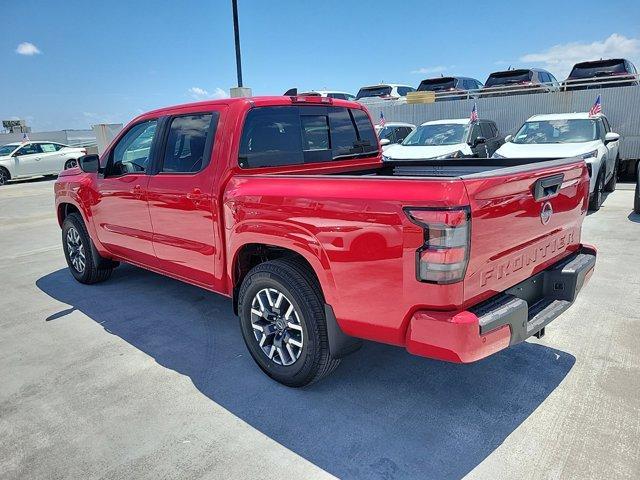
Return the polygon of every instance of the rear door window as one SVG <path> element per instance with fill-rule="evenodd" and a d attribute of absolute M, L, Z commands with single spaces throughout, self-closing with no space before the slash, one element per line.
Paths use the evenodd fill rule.
<path fill-rule="evenodd" d="M 210 161 L 211 143 L 207 146 L 207 140 L 215 135 L 215 127 L 218 117 L 217 111 L 215 114 L 209 113 L 180 116 L 172 119 L 170 124 L 164 152 L 162 168 L 162 173 L 195 173 L 205 168 Z"/>
<path fill-rule="evenodd" d="M 44 143 L 40 144 L 40 146 L 41 148 L 43 153 L 53 153 L 57 151 L 56 147 L 54 144 L 48 143 Z"/>
<path fill-rule="evenodd" d="M 306 107 L 285 106 L 281 107 L 261 107 L 252 109 L 248 112 L 243 130 L 239 154 L 239 165 L 243 168 L 252 168 L 332 161 L 367 154 L 376 154 L 378 149 L 378 141 L 369 117 L 361 110 L 338 107 L 310 106 Z"/>

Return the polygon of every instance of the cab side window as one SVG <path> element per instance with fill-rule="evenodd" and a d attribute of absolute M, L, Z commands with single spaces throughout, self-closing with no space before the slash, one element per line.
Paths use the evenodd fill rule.
<path fill-rule="evenodd" d="M 162 173 L 195 173 L 203 169 L 209 164 L 211 152 L 211 142 L 207 143 L 207 139 L 213 139 L 218 118 L 218 114 L 207 113 L 182 116 L 173 118 L 170 125 L 164 153 L 162 169 Z"/>
<path fill-rule="evenodd" d="M 55 144 L 48 143 L 47 143 L 40 144 L 43 153 L 52 153 L 57 151 L 56 146 Z"/>
<path fill-rule="evenodd" d="M 121 138 L 112 151 L 107 171 L 107 176 L 115 176 L 136 173 L 145 173 L 150 163 L 151 148 L 155 135 L 157 124 L 157 120 L 150 120 L 135 125 Z"/>
<path fill-rule="evenodd" d="M 19 149 L 16 153 L 17 156 L 29 155 L 34 154 L 38 154 L 42 153 L 42 150 L 39 144 L 32 143 L 24 146 Z"/>

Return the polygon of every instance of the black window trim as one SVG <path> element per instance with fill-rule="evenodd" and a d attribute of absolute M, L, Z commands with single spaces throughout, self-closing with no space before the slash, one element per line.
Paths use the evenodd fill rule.
<path fill-rule="evenodd" d="M 146 118 L 135 123 L 121 133 L 111 149 L 109 150 L 107 159 L 104 167 L 99 174 L 100 178 L 119 178 L 130 175 L 150 175 L 156 162 L 159 134 L 161 127 L 163 127 L 162 121 L 164 117 L 152 117 L 150 118 Z M 113 157 L 116 147 L 129 132 L 136 127 L 144 123 L 153 122 L 151 121 L 156 121 L 156 130 L 150 149 L 148 167 L 144 172 L 136 172 L 117 175 L 108 175 L 109 170 L 113 163 Z"/>
<path fill-rule="evenodd" d="M 206 110 L 208 111 L 187 112 L 160 117 L 158 128 L 158 138 L 153 140 L 158 142 L 157 150 L 153 152 L 152 165 L 150 171 L 150 175 L 196 175 L 204 171 L 211 163 L 213 155 L 213 146 L 220 117 L 220 110 Z M 207 137 L 205 142 L 202 168 L 194 172 L 163 172 L 164 156 L 172 121 L 176 118 L 201 115 L 207 115 L 211 115 L 211 121 L 207 133 Z"/>
<path fill-rule="evenodd" d="M 273 166 L 274 165 L 258 166 L 242 166 L 243 158 L 239 149 L 243 146 L 239 143 L 237 154 L 238 167 L 242 170 L 253 170 L 286 167 L 298 167 L 304 165 L 317 165 L 350 160 L 356 158 L 376 157 L 381 153 L 377 143 L 376 150 L 369 152 L 361 152 L 336 156 L 330 159 L 318 161 L 306 161 L 305 153 L 315 151 L 306 151 L 302 150 L 303 163 L 296 163 Z M 310 113 L 305 115 L 326 115 L 328 120 L 329 128 L 329 140 L 331 145 L 333 145 L 331 122 L 329 112 L 329 108 L 344 108 L 348 113 L 355 131 L 357 140 L 359 144 L 363 141 L 356 121 L 352 112 L 358 110 L 368 117 L 373 130 L 375 130 L 374 125 L 365 109 L 354 107 L 345 107 L 333 105 L 325 105 L 326 113 Z M 253 110 L 262 108 L 279 107 L 289 107 L 289 105 L 275 105 L 273 106 L 262 106 L 258 107 L 254 106 L 248 109 L 243 120 L 241 139 L 244 134 L 244 130 L 249 113 Z M 300 109 L 318 107 L 315 105 L 307 106 L 296 106 Z M 304 115 L 299 112 L 299 119 Z M 317 150 L 320 151 L 332 151 L 330 150 Z"/>

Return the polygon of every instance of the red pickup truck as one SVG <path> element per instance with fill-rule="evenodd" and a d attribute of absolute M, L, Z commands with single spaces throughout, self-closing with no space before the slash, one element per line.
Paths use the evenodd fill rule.
<path fill-rule="evenodd" d="M 406 347 L 413 354 L 454 362 L 473 362 L 535 335 L 542 335 L 547 324 L 569 307 L 594 269 L 596 249 L 581 243 L 581 226 L 588 207 L 589 176 L 583 159 L 464 159 L 382 162 L 379 144 L 367 111 L 358 103 L 320 97 L 257 97 L 203 102 L 151 111 L 133 120 L 100 156 L 82 156 L 79 167 L 62 172 L 55 185 L 56 206 L 66 258 L 72 275 L 83 284 L 106 280 L 119 262 L 124 261 L 231 297 L 247 347 L 258 366 L 274 379 L 289 386 L 303 386 L 326 376 L 365 339 Z"/>

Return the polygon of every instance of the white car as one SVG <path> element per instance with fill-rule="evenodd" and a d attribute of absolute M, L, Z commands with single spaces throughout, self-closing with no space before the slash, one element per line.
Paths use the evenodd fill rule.
<path fill-rule="evenodd" d="M 375 130 L 380 140 L 383 152 L 391 146 L 391 145 L 401 143 L 410 133 L 416 129 L 415 125 L 409 123 L 397 122 L 387 122 L 383 125 L 375 125 Z"/>
<path fill-rule="evenodd" d="M 356 98 L 353 94 L 346 92 L 339 91 L 321 90 L 313 90 L 306 92 L 300 93 L 297 95 L 304 96 L 319 96 L 352 101 Z"/>
<path fill-rule="evenodd" d="M 494 153 L 493 158 L 552 158 L 581 157 L 586 161 L 590 175 L 590 198 L 589 209 L 598 210 L 602 204 L 604 191 L 615 191 L 619 160 L 619 134 L 612 132 L 607 118 L 601 114 L 590 116 L 585 112 L 581 113 L 536 115 L 526 121 L 514 136 L 506 136 L 506 143 Z"/>
<path fill-rule="evenodd" d="M 56 175 L 62 170 L 77 166 L 77 159 L 86 154 L 86 149 L 72 147 L 55 142 L 39 141 L 8 143 L 0 148 L 0 185 L 4 185 L 8 180 L 41 175 Z"/>
<path fill-rule="evenodd" d="M 356 101 L 365 104 L 372 104 L 379 103 L 386 100 L 402 100 L 406 101 L 406 97 L 407 93 L 415 91 L 415 88 L 410 86 L 398 84 L 379 84 L 370 86 L 362 87 L 358 92 L 356 96 Z"/>
<path fill-rule="evenodd" d="M 401 144 L 391 145 L 383 152 L 383 161 L 460 158 L 469 157 L 488 157 L 493 151 L 491 146 L 498 142 L 498 131 L 493 122 L 482 119 L 471 124 L 468 117 L 461 119 L 445 119 L 425 122 L 407 136 Z M 492 125 L 489 138 L 485 137 L 481 128 L 482 124 Z"/>

